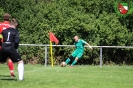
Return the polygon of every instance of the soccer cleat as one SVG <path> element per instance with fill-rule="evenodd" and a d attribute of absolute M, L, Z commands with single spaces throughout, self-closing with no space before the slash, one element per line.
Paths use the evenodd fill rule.
<path fill-rule="evenodd" d="M 11 72 L 11 76 L 12 78 L 16 77 L 13 72 L 12 74 Z"/>
<path fill-rule="evenodd" d="M 73 66 L 70 66 L 70 68 L 73 68 Z"/>
<path fill-rule="evenodd" d="M 23 77 L 19 77 L 19 81 L 23 81 L 25 79 Z"/>
<path fill-rule="evenodd" d="M 11 75 L 12 78 L 17 77 L 15 75 Z"/>
<path fill-rule="evenodd" d="M 18 80 L 20 81 L 24 81 L 24 78 L 20 79 Z"/>

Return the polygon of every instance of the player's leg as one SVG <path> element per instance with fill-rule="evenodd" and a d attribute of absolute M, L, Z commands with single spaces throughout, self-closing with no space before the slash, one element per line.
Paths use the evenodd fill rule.
<path fill-rule="evenodd" d="M 20 82 L 22 79 L 23 81 L 24 75 L 24 63 L 19 54 L 18 52 L 17 54 L 17 51 L 15 49 L 11 51 L 10 54 L 10 58 L 13 60 L 11 61 L 18 62 L 18 72 Z"/>
<path fill-rule="evenodd" d="M 18 67 L 19 79 L 20 81 L 24 79 L 24 64 L 23 60 L 19 60 L 21 61 L 18 61 Z"/>
<path fill-rule="evenodd" d="M 10 70 L 10 73 L 11 77 L 15 77 L 14 72 L 14 65 L 11 59 L 9 57 L 7 60 L 8 66 Z"/>
<path fill-rule="evenodd" d="M 68 58 L 67 59 L 65 62 L 67 65 L 74 57 L 72 55 Z"/>
<path fill-rule="evenodd" d="M 77 62 L 79 58 L 77 56 L 73 62 L 72 61 L 71 67 L 73 67 Z"/>
<path fill-rule="evenodd" d="M 73 61 L 74 57 L 76 57 L 77 53 L 76 49 L 71 55 L 68 59 L 67 57 L 67 60 L 65 62 L 67 65 L 72 59 Z"/>
<path fill-rule="evenodd" d="M 7 57 L 8 55 L 3 53 L 1 49 L 0 51 L 0 62 L 5 63 L 7 59 Z"/>
<path fill-rule="evenodd" d="M 9 57 L 7 61 L 8 65 L 9 69 L 10 69 L 10 73 L 11 77 L 15 77 L 14 72 L 14 64 L 10 58 Z M 16 51 L 18 52 L 17 48 Z"/>
<path fill-rule="evenodd" d="M 76 55 L 77 51 L 75 50 L 71 55 L 71 56 L 66 59 L 65 63 L 68 64 L 72 59 L 73 61 L 73 59 Z"/>
<path fill-rule="evenodd" d="M 84 52 L 79 52 L 76 57 L 74 61 L 72 62 L 71 66 L 74 66 L 81 57 L 82 57 L 83 53 Z"/>

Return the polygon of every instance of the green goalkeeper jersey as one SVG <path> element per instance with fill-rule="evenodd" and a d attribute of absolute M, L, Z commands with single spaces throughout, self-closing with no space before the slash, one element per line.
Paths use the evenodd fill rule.
<path fill-rule="evenodd" d="M 75 42 L 76 50 L 77 51 L 83 52 L 84 51 L 84 47 L 87 43 L 87 42 L 81 39 L 79 39 L 78 42 Z"/>

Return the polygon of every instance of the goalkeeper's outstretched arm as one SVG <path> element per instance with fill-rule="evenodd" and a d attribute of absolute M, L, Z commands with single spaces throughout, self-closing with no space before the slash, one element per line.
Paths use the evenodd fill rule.
<path fill-rule="evenodd" d="M 93 50 L 92 46 L 90 44 L 86 43 L 87 47 L 88 45 L 90 49 Z"/>

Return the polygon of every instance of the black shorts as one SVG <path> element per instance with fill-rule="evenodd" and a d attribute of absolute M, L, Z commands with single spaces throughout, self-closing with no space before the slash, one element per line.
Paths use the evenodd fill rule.
<path fill-rule="evenodd" d="M 4 59 L 2 54 L 2 50 L 0 48 L 0 62 L 6 62 L 6 59 Z"/>
<path fill-rule="evenodd" d="M 22 61 L 21 57 L 15 48 L 11 48 L 13 49 L 7 50 L 2 49 L 1 53 L 2 55 L 1 59 L 2 57 L 2 61 L 6 61 L 8 57 L 14 62 L 19 62 L 21 59 Z"/>

